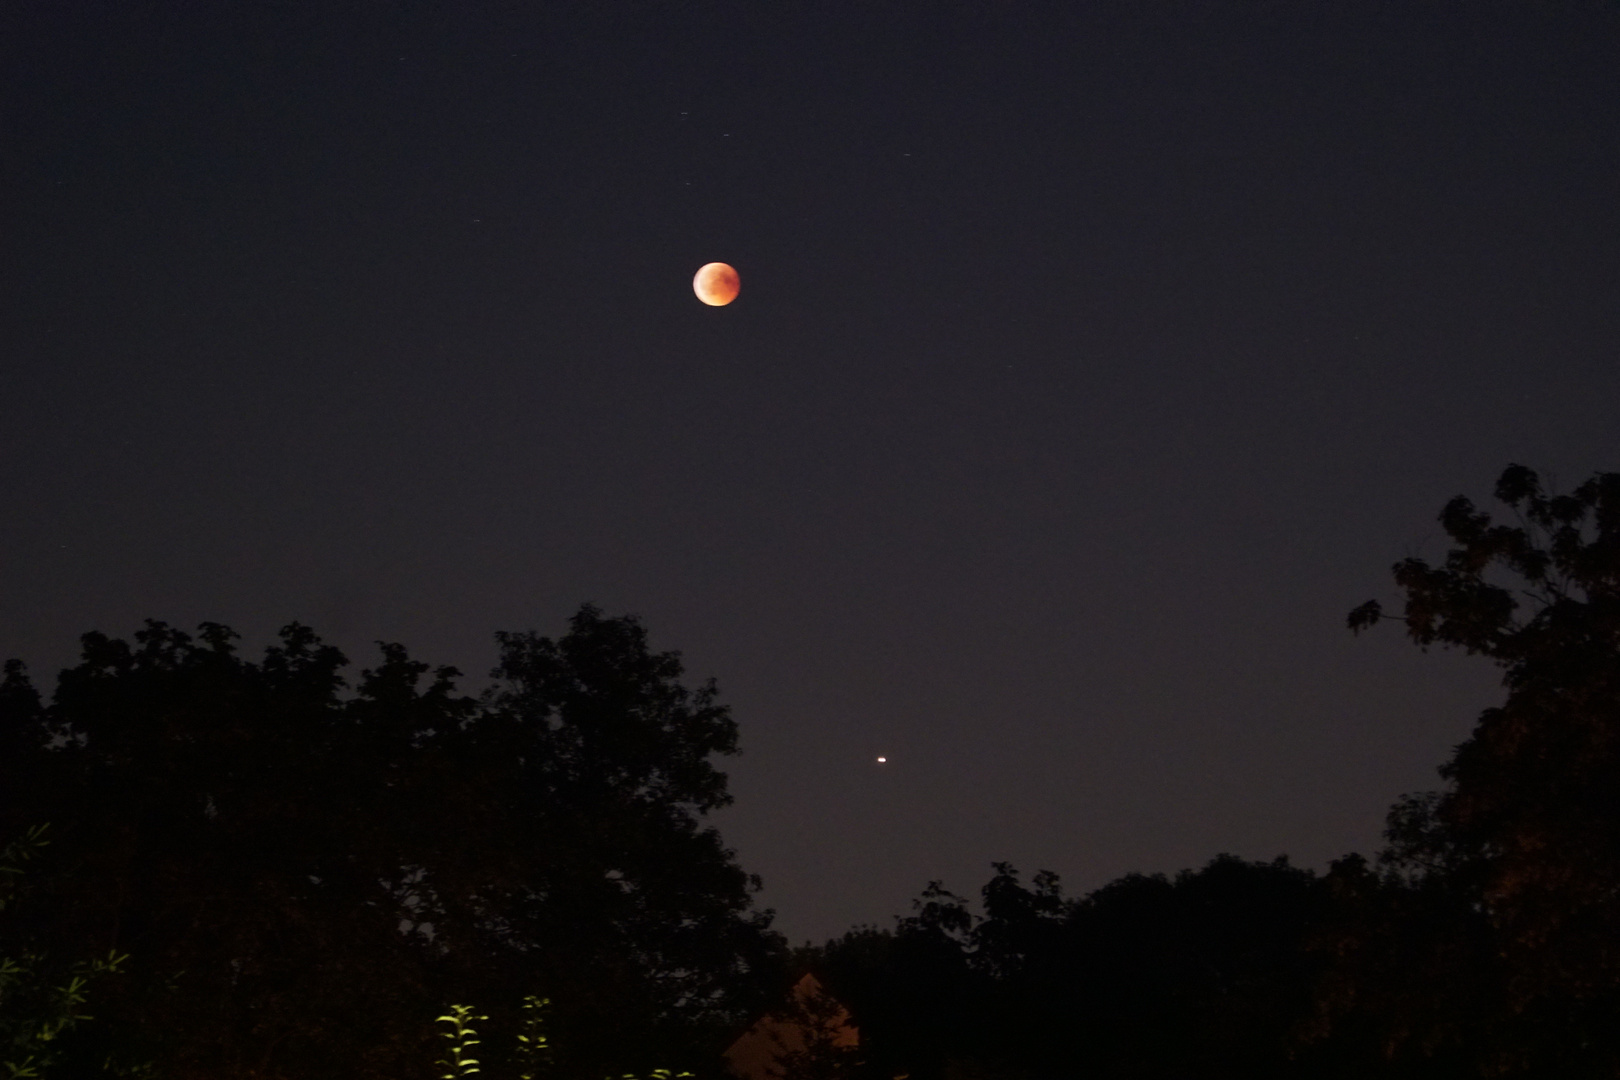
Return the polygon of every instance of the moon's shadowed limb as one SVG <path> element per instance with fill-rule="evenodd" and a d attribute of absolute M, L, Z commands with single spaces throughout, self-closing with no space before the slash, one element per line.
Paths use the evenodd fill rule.
<path fill-rule="evenodd" d="M 735 300 L 740 290 L 740 279 L 736 269 L 723 262 L 711 262 L 700 268 L 693 278 L 693 290 L 700 302 L 712 306 L 724 306 Z"/>

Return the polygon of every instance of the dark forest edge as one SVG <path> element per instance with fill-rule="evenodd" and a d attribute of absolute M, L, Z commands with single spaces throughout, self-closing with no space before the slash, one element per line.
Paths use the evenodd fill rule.
<path fill-rule="evenodd" d="M 784 1080 L 839 1075 L 964 1080 L 974 1077 L 1616 1077 L 1620 1065 L 1620 474 L 1599 474 L 1564 496 L 1547 493 L 1532 470 L 1511 466 L 1495 488 L 1510 524 L 1458 497 L 1440 515 L 1451 546 L 1439 564 L 1408 558 L 1394 567 L 1402 614 L 1370 601 L 1349 615 L 1352 631 L 1398 620 L 1415 643 L 1462 648 L 1501 667 L 1505 694 L 1440 770 L 1444 788 L 1398 801 L 1375 860 L 1348 854 L 1325 872 L 1225 856 L 1174 877 L 1130 875 L 1078 899 L 1063 896 L 1057 877 L 998 864 L 976 907 L 934 882 L 892 929 L 858 928 L 822 946 L 790 950 L 753 901 L 758 888 L 704 817 L 731 799 L 714 760 L 737 752 L 737 728 L 712 683 L 687 687 L 677 653 L 652 653 L 640 622 L 582 607 L 561 638 L 502 633 L 493 687 L 475 698 L 394 643 L 349 686 L 344 655 L 295 624 L 255 663 L 240 657 L 228 628 L 207 623 L 192 637 L 155 621 L 126 642 L 91 633 L 47 704 L 14 660 L 0 683 L 0 841 L 49 821 L 53 847 L 26 867 L 0 916 L 0 957 L 29 958 L 43 988 L 96 956 L 132 958 L 93 987 L 94 1018 L 52 1040 L 51 1078 L 144 1070 L 159 1077 L 428 1077 L 435 1019 L 452 1000 L 488 1003 L 491 1032 L 522 1030 L 521 1002 L 553 1000 L 551 1075 L 582 1079 L 669 1067 L 720 1076 L 719 1050 L 803 971 L 814 970 L 862 1027 L 860 1053 L 805 1057 Z M 495 1076 L 522 1057 L 517 1038 L 482 1047 Z M 0 987 L 0 1017 L 19 999 Z"/>

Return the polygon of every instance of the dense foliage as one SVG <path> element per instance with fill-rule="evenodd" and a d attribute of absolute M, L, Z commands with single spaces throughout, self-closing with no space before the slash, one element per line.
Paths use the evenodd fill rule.
<path fill-rule="evenodd" d="M 63 673 L 48 705 L 13 663 L 0 690 L 0 828 L 19 834 L 28 823 L 50 821 L 57 849 L 0 928 L 0 955 L 130 953 L 128 973 L 109 988 L 67 1074 L 98 1071 L 110 1048 L 171 1078 L 422 1074 L 435 1018 L 454 999 L 517 1004 L 531 993 L 553 998 L 561 1067 L 586 1075 L 702 1058 L 773 982 L 781 944 L 750 904 L 755 885 L 702 817 L 730 798 L 711 758 L 736 752 L 737 728 L 710 686 L 686 688 L 677 655 L 650 651 L 641 625 L 584 608 L 562 638 L 503 634 L 496 686 L 479 700 L 457 693 L 453 669 L 431 671 L 395 644 L 348 689 L 343 655 L 295 625 L 256 663 L 239 656 L 229 629 L 207 624 L 195 638 L 153 622 L 130 643 L 87 634 L 82 662 Z"/>
<path fill-rule="evenodd" d="M 68 1042 L 82 1023 L 92 1018 L 84 1011 L 91 986 L 116 973 L 127 958 L 112 951 L 104 957 L 64 959 L 30 951 L 15 955 L 0 955 L 0 1066 L 9 1080 L 38 1080 L 59 1061 Z M 21 894 L 29 862 L 49 845 L 48 825 L 36 825 L 0 850 L 0 913 L 13 904 Z M 131 1063 L 110 1058 L 103 1061 L 104 1070 L 119 1075 L 144 1075 L 148 1070 L 145 1063 Z"/>
<path fill-rule="evenodd" d="M 1323 962 L 1309 948 L 1330 907 L 1325 882 L 1283 860 L 1258 864 L 1223 855 L 1201 869 L 1174 877 L 1130 875 L 1082 898 L 1064 898 L 1055 875 L 1041 873 L 1028 886 L 1004 863 L 982 890 L 982 914 L 935 883 L 893 931 L 860 928 L 799 959 L 823 972 L 830 989 L 850 1006 L 861 1026 L 873 1075 L 950 1076 L 1262 1077 L 1294 1075 L 1289 1050 L 1291 1031 L 1309 1018 L 1312 983 Z"/>

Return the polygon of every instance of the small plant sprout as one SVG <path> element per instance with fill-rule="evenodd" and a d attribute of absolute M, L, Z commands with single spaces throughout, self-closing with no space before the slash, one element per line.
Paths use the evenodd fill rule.
<path fill-rule="evenodd" d="M 441 1075 L 441 1080 L 457 1080 L 481 1072 L 477 1059 L 471 1056 L 472 1049 L 480 1042 L 472 1025 L 474 1021 L 481 1022 L 487 1020 L 487 1016 L 473 1014 L 473 1007 L 466 1005 L 451 1005 L 449 1013 L 437 1018 L 437 1022 L 451 1024 L 451 1030 L 440 1032 L 451 1044 L 446 1056 L 436 1063 L 445 1070 Z"/>
<path fill-rule="evenodd" d="M 543 1080 L 551 1074 L 552 1052 L 545 1030 L 546 1011 L 550 1004 L 550 999 L 528 994 L 522 1001 L 522 1011 L 516 1056 L 518 1062 L 520 1080 Z"/>

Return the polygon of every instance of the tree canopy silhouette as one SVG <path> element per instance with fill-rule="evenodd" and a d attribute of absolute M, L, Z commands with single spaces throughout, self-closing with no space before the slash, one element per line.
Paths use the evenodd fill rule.
<path fill-rule="evenodd" d="M 1393 1058 L 1407 1058 L 1430 1070 L 1447 1060 L 1470 1076 L 1614 1076 L 1620 1069 L 1620 473 L 1598 473 L 1566 495 L 1548 494 L 1536 472 L 1516 464 L 1503 471 L 1494 492 L 1513 517 L 1503 524 L 1460 495 L 1445 506 L 1439 519 L 1452 545 L 1440 565 L 1410 557 L 1393 568 L 1406 600 L 1400 620 L 1417 644 L 1451 646 L 1489 658 L 1502 669 L 1505 701 L 1484 711 L 1472 733 L 1440 770 L 1447 787 L 1400 801 L 1390 815 L 1382 884 L 1360 869 L 1360 922 L 1340 945 L 1347 960 L 1327 1012 L 1342 1026 L 1364 1026 Z M 1359 631 L 1388 617 L 1376 600 L 1352 611 L 1348 625 Z"/>
<path fill-rule="evenodd" d="M 476 1000 L 491 1012 L 514 1011 L 528 993 L 551 997 L 558 1065 L 587 1075 L 695 1061 L 777 981 L 781 943 L 751 904 L 756 887 L 703 817 L 730 799 L 714 758 L 737 752 L 737 729 L 711 683 L 686 687 L 678 654 L 651 652 L 642 625 L 583 607 L 561 638 L 503 633 L 495 686 L 478 699 L 458 692 L 454 668 L 431 669 L 391 643 L 350 689 L 343 655 L 300 625 L 289 626 L 258 663 L 242 658 L 227 627 L 206 623 L 195 637 L 152 622 L 129 642 L 86 634 L 81 663 L 62 673 L 47 704 L 14 662 L 0 685 L 0 829 L 50 820 L 58 850 L 0 933 L 0 951 L 35 946 L 74 956 L 116 949 L 131 956 L 127 974 L 98 1003 L 96 1032 L 116 1033 L 124 1060 L 149 1060 L 172 1078 L 422 1074 L 431 1059 L 432 1022 L 449 1001 Z M 77 1069 L 95 1072 L 106 1046 L 84 1045 Z"/>
<path fill-rule="evenodd" d="M 934 882 L 892 931 L 862 927 L 799 958 L 824 973 L 828 986 L 853 1012 L 876 1076 L 907 1073 L 918 1080 L 944 1077 L 1199 1076 L 1244 1078 L 1304 1075 L 1291 1057 L 1293 1027 L 1309 1017 L 1312 983 L 1322 961 L 1307 948 L 1328 906 L 1322 879 L 1283 860 L 1250 863 L 1227 854 L 1176 876 L 1130 874 L 1084 897 L 1064 898 L 1056 875 L 1042 872 L 1026 885 L 1012 866 L 1001 862 L 982 890 L 982 915 Z"/>

